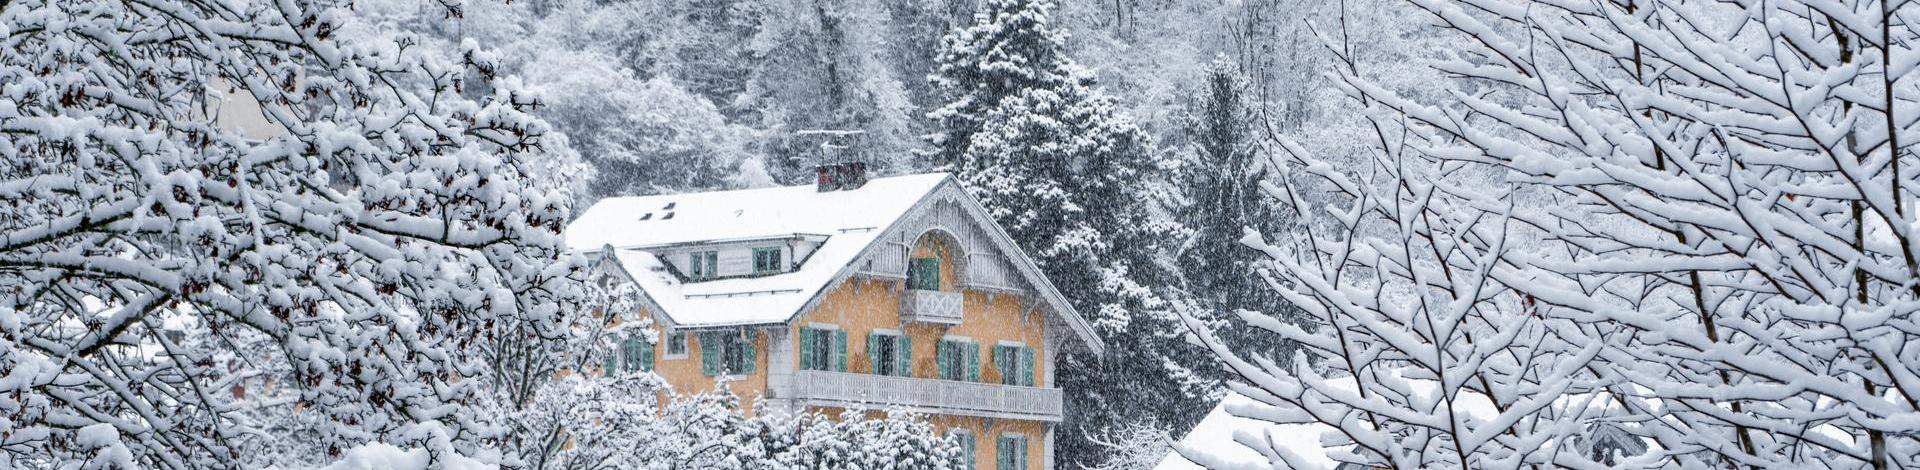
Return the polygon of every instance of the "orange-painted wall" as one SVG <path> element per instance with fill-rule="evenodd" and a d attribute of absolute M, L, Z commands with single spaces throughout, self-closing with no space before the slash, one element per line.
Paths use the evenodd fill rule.
<path fill-rule="evenodd" d="M 912 339 L 913 377 L 937 378 L 936 344 L 945 336 L 965 337 L 981 345 L 981 380 L 987 383 L 999 383 L 1001 378 L 992 358 L 993 346 L 1002 341 L 1016 341 L 1035 350 L 1035 385 L 1047 388 L 1044 355 L 1045 316 L 1038 311 L 1029 311 L 1020 296 L 964 290 L 964 318 L 961 324 L 952 326 L 922 323 L 902 325 L 899 314 L 901 298 L 905 293 L 905 282 L 857 277 L 848 280 L 826 294 L 814 309 L 801 315 L 788 336 L 797 349 L 800 328 L 812 323 L 833 324 L 848 333 L 848 372 L 866 372 L 872 370 L 871 358 L 867 357 L 867 334 L 875 329 L 899 330 Z M 958 292 L 953 256 L 941 256 L 942 290 Z M 926 237 L 914 251 L 914 257 L 929 256 L 940 251 L 938 238 Z M 797 371 L 799 362 L 796 354 L 793 366 Z"/>
<path fill-rule="evenodd" d="M 669 335 L 664 326 L 656 321 L 651 327 L 659 341 L 654 347 L 654 371 L 669 383 L 676 395 L 692 395 L 715 390 L 717 378 L 704 375 L 702 370 L 701 353 L 698 333 L 682 332 L 687 335 L 687 350 L 684 357 L 670 358 L 668 352 Z M 769 335 L 764 331 L 752 331 L 753 343 L 756 350 L 754 373 L 730 375 L 729 389 L 740 398 L 744 411 L 750 414 L 754 403 L 765 396 L 768 381 L 769 351 Z M 646 318 L 649 313 L 643 308 L 634 318 Z M 617 318 L 613 324 L 620 324 Z"/>

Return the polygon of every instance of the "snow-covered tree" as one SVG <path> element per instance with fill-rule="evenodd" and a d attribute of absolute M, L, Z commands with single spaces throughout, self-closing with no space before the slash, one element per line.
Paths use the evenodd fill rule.
<path fill-rule="evenodd" d="M 545 123 L 527 113 L 538 103 L 496 76 L 491 54 L 469 42 L 457 49 L 421 47 L 406 36 L 367 34 L 341 2 L 77 1 L 15 0 L 0 6 L 0 211 L 0 434 L 0 467 L 186 468 L 316 464 L 374 440 L 427 450 L 437 462 L 481 452 L 496 429 L 478 409 L 494 395 L 488 340 L 512 333 L 541 338 L 557 336 L 581 293 L 557 232 L 568 217 L 571 195 L 556 175 L 578 170 L 578 160 Z"/>
<path fill-rule="evenodd" d="M 554 51 L 529 62 L 518 75 L 530 85 L 538 84 L 545 106 L 540 113 L 553 117 L 555 127 L 567 132 L 574 147 L 596 168 L 589 197 L 623 196 L 720 189 L 738 185 L 741 166 L 755 157 L 748 147 L 753 130 L 728 122 L 715 105 L 664 77 L 640 79 L 602 53 Z"/>
<path fill-rule="evenodd" d="M 1187 198 L 1182 218 L 1194 234 L 1181 249 L 1179 257 L 1188 288 L 1207 310 L 1224 312 L 1251 310 L 1280 314 L 1283 304 L 1267 289 L 1259 268 L 1258 253 L 1237 243 L 1247 229 L 1264 230 L 1277 226 L 1270 201 L 1258 189 L 1268 175 L 1261 144 L 1266 140 L 1256 133 L 1261 117 L 1247 101 L 1247 82 L 1231 63 L 1218 59 L 1207 68 L 1196 91 L 1197 99 L 1189 111 L 1186 134 L 1189 155 L 1183 184 Z"/>
<path fill-rule="evenodd" d="M 907 163 L 908 148 L 915 143 L 912 103 L 885 60 L 885 12 L 879 0 L 782 0 L 763 3 L 766 13 L 759 31 L 750 43 L 750 50 L 760 61 L 738 103 L 758 116 L 759 126 L 768 134 L 768 168 L 776 180 L 792 184 L 811 181 L 815 165 L 837 161 L 866 161 L 877 172 L 889 172 Z"/>
<path fill-rule="evenodd" d="M 1342 460 L 1389 467 L 1894 468 L 1920 464 L 1920 444 L 1912 433 L 1920 344 L 1908 319 L 1920 293 L 1912 153 L 1920 88 L 1911 80 L 1918 5 L 1889 2 L 1620 2 L 1566 3 L 1413 0 L 1462 46 L 1437 65 L 1449 94 L 1417 100 L 1344 70 L 1335 73 L 1355 103 L 1377 111 L 1370 165 L 1342 165 L 1290 146 L 1284 182 L 1268 189 L 1305 221 L 1274 237 L 1248 239 L 1281 267 L 1273 286 L 1320 322 L 1311 330 L 1254 318 L 1310 351 L 1290 367 L 1237 357 L 1216 341 L 1210 343 L 1247 382 L 1236 389 L 1269 405 L 1238 414 L 1276 422 L 1319 422 L 1337 430 L 1325 442 Z M 1303 195 L 1321 189 L 1337 195 L 1335 205 L 1309 203 Z"/>
<path fill-rule="evenodd" d="M 1185 232 L 1166 212 L 1166 181 L 1156 180 L 1163 163 L 1150 138 L 1065 54 L 1064 33 L 1051 26 L 1052 2 L 1045 0 L 989 0 L 982 5 L 975 24 L 948 35 L 933 82 L 949 102 L 929 115 L 941 125 L 931 138 L 933 160 L 958 174 L 958 178 L 1080 311 L 1088 315 L 1113 354 L 1105 360 L 1070 354 L 1061 367 L 1060 383 L 1078 396 L 1071 400 L 1076 421 L 1062 440 L 1062 458 L 1069 461 L 1095 461 L 1102 450 L 1081 435 L 1152 417 L 1159 423 L 1187 421 L 1211 405 L 1206 399 L 1217 386 L 1211 375 L 1196 369 L 1213 363 L 1179 339 L 1184 332 L 1173 310 L 1177 278 L 1166 261 Z"/>
<path fill-rule="evenodd" d="M 930 79 L 936 92 L 944 99 L 942 106 L 929 113 L 928 118 L 936 122 L 935 132 L 928 137 L 932 148 L 924 156 L 930 165 L 960 171 L 977 171 L 989 165 L 969 160 L 968 154 L 974 136 L 992 122 L 985 119 L 1002 101 L 1028 90 L 1059 90 L 1074 85 L 1084 85 L 1090 82 L 1066 54 L 1066 34 L 1049 22 L 1054 4 L 1049 0 L 985 0 L 975 14 L 971 25 L 956 29 L 944 37 Z"/>

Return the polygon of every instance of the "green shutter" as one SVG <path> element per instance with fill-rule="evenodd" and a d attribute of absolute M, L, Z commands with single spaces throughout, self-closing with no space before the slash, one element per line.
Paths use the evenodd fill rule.
<path fill-rule="evenodd" d="M 870 374 L 877 374 L 881 371 L 880 364 L 880 360 L 878 334 L 871 332 L 866 335 L 866 350 L 870 365 Z"/>
<path fill-rule="evenodd" d="M 831 347 L 834 357 L 834 370 L 841 372 L 848 372 L 848 348 L 847 333 L 843 330 L 834 330 L 833 334 Z"/>
<path fill-rule="evenodd" d="M 814 337 L 814 332 L 812 328 L 801 328 L 799 332 L 800 362 L 800 370 L 815 370 L 815 363 L 816 363 L 813 339 Z"/>
<path fill-rule="evenodd" d="M 750 374 L 754 373 L 757 367 L 757 348 L 755 338 L 758 333 L 748 330 L 739 340 L 739 345 L 742 349 L 741 357 L 744 362 L 739 369 L 740 373 L 745 374 Z"/>
<path fill-rule="evenodd" d="M 973 382 L 980 382 L 980 350 L 981 346 L 978 344 L 974 344 L 969 347 L 964 348 L 966 355 L 965 361 L 966 375 L 966 380 Z"/>
<path fill-rule="evenodd" d="M 912 368 L 913 363 L 912 354 L 911 338 L 904 335 L 898 337 L 896 345 L 897 351 L 896 357 L 897 361 L 896 371 L 898 376 L 905 377 L 911 377 L 913 373 Z"/>
<path fill-rule="evenodd" d="M 650 372 L 654 370 L 655 354 L 655 344 L 649 341 L 641 340 L 641 370 Z"/>
<path fill-rule="evenodd" d="M 939 290 L 941 278 L 940 274 L 940 260 L 936 258 L 916 258 L 914 262 L 916 284 L 915 288 L 925 290 Z"/>
<path fill-rule="evenodd" d="M 619 364 L 618 360 L 620 352 L 617 346 L 607 351 L 606 357 L 601 371 L 603 377 L 610 377 L 614 376 Z"/>
<path fill-rule="evenodd" d="M 949 372 L 951 370 L 948 366 L 952 363 L 949 351 L 949 341 L 941 340 L 936 343 L 936 377 L 942 379 L 951 379 Z"/>
<path fill-rule="evenodd" d="M 1020 351 L 1022 385 L 1029 386 L 1034 386 L 1036 377 L 1035 358 L 1035 352 L 1033 348 L 1023 348 L 1018 351 Z"/>
<path fill-rule="evenodd" d="M 962 465 L 958 468 L 966 470 L 974 470 L 976 467 L 976 450 L 975 439 L 970 429 L 960 428 L 955 435 L 961 448 Z"/>
<path fill-rule="evenodd" d="M 701 332 L 699 335 L 698 348 L 700 352 L 702 364 L 702 373 L 709 377 L 718 375 L 721 352 L 719 347 L 718 336 L 712 332 Z"/>

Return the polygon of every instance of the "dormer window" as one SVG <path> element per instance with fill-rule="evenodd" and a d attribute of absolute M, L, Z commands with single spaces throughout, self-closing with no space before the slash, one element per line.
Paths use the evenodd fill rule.
<path fill-rule="evenodd" d="M 753 249 L 754 269 L 754 274 L 771 274 L 783 272 L 781 247 L 769 247 L 767 248 L 757 248 Z"/>
<path fill-rule="evenodd" d="M 714 278 L 717 274 L 717 269 L 718 251 L 702 251 L 690 253 L 688 276 L 690 280 L 704 280 Z"/>

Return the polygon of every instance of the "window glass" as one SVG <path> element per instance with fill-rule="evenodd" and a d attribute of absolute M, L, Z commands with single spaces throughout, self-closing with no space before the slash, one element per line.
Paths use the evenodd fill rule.
<path fill-rule="evenodd" d="M 668 355 L 683 356 L 687 354 L 687 341 L 685 332 L 678 332 L 668 335 Z"/>
<path fill-rule="evenodd" d="M 1027 458 L 1026 439 L 1021 436 L 1002 436 L 997 443 L 996 454 L 999 470 L 1025 470 L 1027 466 Z"/>
<path fill-rule="evenodd" d="M 966 381 L 977 381 L 978 374 L 977 370 L 978 362 L 977 346 L 973 343 L 953 340 L 943 340 L 939 345 L 937 354 L 937 366 L 940 378 L 945 380 Z"/>
<path fill-rule="evenodd" d="M 703 374 L 710 376 L 721 374 L 752 374 L 756 365 L 756 354 L 753 343 L 747 338 L 752 332 L 701 332 L 699 344 Z"/>
<path fill-rule="evenodd" d="M 840 355 L 835 339 L 839 333 L 837 330 L 822 328 L 803 328 L 801 334 L 801 370 L 833 371 L 838 370 L 838 359 Z"/>
<path fill-rule="evenodd" d="M 910 376 L 911 354 L 911 340 L 895 334 L 870 333 L 868 339 L 868 356 L 872 361 L 872 373 L 879 375 L 904 376 Z"/>
<path fill-rule="evenodd" d="M 1034 385 L 1034 368 L 1033 349 L 1019 346 L 1000 345 L 995 347 L 993 361 L 996 368 L 1001 374 L 1000 384 L 1030 386 Z"/>
<path fill-rule="evenodd" d="M 758 248 L 754 249 L 754 272 L 757 274 L 776 273 L 784 271 L 781 265 L 781 248 L 775 247 L 770 248 Z"/>
<path fill-rule="evenodd" d="M 690 262 L 689 266 L 688 277 L 695 280 L 711 279 L 717 275 L 717 251 L 703 251 L 690 253 Z"/>

